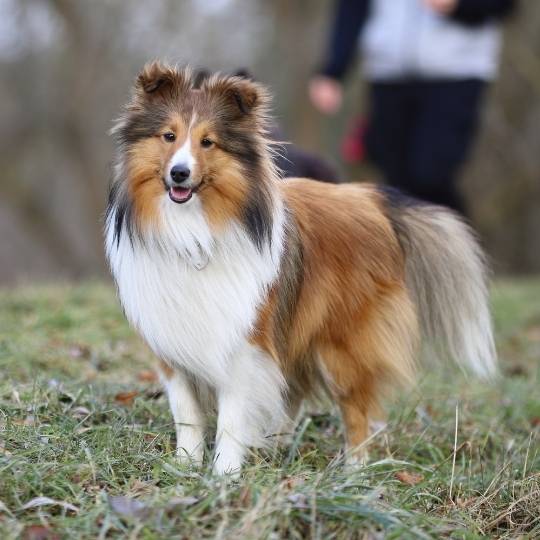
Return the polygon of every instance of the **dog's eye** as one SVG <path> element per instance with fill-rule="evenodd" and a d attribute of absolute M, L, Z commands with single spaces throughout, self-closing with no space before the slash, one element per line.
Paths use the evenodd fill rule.
<path fill-rule="evenodd" d="M 176 136 L 175 134 L 171 132 L 168 132 L 163 135 L 164 140 L 168 142 L 173 142 L 176 140 Z"/>
<path fill-rule="evenodd" d="M 208 138 L 204 138 L 202 139 L 201 140 L 201 146 L 204 148 L 208 148 L 212 146 L 214 144 L 213 141 Z"/>

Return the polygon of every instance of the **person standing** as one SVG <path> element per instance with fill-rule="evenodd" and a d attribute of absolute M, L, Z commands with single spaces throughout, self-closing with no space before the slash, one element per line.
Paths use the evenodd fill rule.
<path fill-rule="evenodd" d="M 323 67 L 309 82 L 309 95 L 314 106 L 322 113 L 333 114 L 340 108 L 342 100 L 342 81 L 354 58 L 359 39 L 363 63 L 363 73 L 369 84 L 369 107 L 366 146 L 369 159 L 381 170 L 386 182 L 424 200 L 450 207 L 462 213 L 466 212 L 465 203 L 457 185 L 457 177 L 475 135 L 480 108 L 486 87 L 496 76 L 501 40 L 500 21 L 514 8 L 515 0 L 338 0 L 332 29 Z"/>

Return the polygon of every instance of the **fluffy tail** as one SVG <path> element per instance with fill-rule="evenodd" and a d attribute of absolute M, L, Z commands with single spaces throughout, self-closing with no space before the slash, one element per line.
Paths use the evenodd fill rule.
<path fill-rule="evenodd" d="M 406 261 L 407 284 L 417 306 L 423 338 L 433 345 L 436 351 L 446 353 L 461 365 L 470 369 L 481 377 L 491 377 L 496 371 L 496 357 L 489 306 L 486 265 L 483 253 L 471 229 L 452 212 L 442 207 L 422 203 L 402 197 L 396 198 L 396 193 L 386 193 L 390 217 L 405 253 Z"/>

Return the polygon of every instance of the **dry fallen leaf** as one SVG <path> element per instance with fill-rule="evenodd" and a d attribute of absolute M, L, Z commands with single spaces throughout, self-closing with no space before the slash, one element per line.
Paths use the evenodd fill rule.
<path fill-rule="evenodd" d="M 395 473 L 396 479 L 405 484 L 413 486 L 421 482 L 424 477 L 420 474 L 415 473 L 411 473 L 407 471 L 399 471 Z"/>
<path fill-rule="evenodd" d="M 139 392 L 134 390 L 134 391 L 121 392 L 115 395 L 114 400 L 118 403 L 125 406 L 129 406 L 133 404 L 134 399 L 139 395 Z"/>
<path fill-rule="evenodd" d="M 45 526 L 41 525 L 31 525 L 24 529 L 21 536 L 22 540 L 59 540 L 60 537 L 49 528 Z"/>
<path fill-rule="evenodd" d="M 59 506 L 67 510 L 77 513 L 79 512 L 79 508 L 71 504 L 64 501 L 60 501 L 56 500 L 46 497 L 36 497 L 28 502 L 21 506 L 21 510 L 25 510 L 37 507 L 53 505 L 54 506 Z"/>
<path fill-rule="evenodd" d="M 36 424 L 36 420 L 34 415 L 29 415 L 24 419 L 17 419 L 13 420 L 13 424 L 17 425 L 28 426 L 33 426 Z"/>
<path fill-rule="evenodd" d="M 77 406 L 70 410 L 72 416 L 78 419 L 84 418 L 90 414 L 90 410 L 87 408 L 83 406 Z"/>
<path fill-rule="evenodd" d="M 148 383 L 156 382 L 158 381 L 158 377 L 155 371 L 153 370 L 143 370 L 138 373 L 137 378 L 139 381 L 144 382 L 150 382 Z"/>
<path fill-rule="evenodd" d="M 185 496 L 183 497 L 173 497 L 169 502 L 167 506 L 169 510 L 173 509 L 179 506 L 190 506 L 199 502 L 199 498 L 192 496 Z"/>
<path fill-rule="evenodd" d="M 108 496 L 109 503 L 114 512 L 115 512 L 121 516 L 131 518 L 142 518 L 148 515 L 151 508 L 144 503 L 134 498 L 123 496 Z"/>

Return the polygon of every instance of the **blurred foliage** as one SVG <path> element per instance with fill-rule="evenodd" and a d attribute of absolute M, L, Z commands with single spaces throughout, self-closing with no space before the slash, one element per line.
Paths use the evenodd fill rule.
<path fill-rule="evenodd" d="M 195 1 L 155 0 L 151 5 L 141 0 L 126 2 L 59 0 L 0 0 L 0 164 L 2 172 L 0 179 L 0 283 L 24 279 L 77 278 L 105 274 L 100 232 L 112 157 L 112 141 L 107 134 L 137 71 L 145 61 L 156 57 L 226 71 L 245 66 L 274 90 L 275 110 L 288 138 L 339 163 L 339 141 L 350 117 L 364 108 L 359 74 L 350 76 L 346 109 L 337 118 L 321 118 L 308 103 L 305 84 L 316 67 L 324 46 L 332 3 L 327 0 L 273 0 L 229 0 Z M 463 181 L 473 210 L 473 218 L 498 266 L 503 271 L 540 271 L 540 253 L 536 239 L 540 231 L 540 33 L 540 3 L 523 1 L 520 12 L 508 26 L 501 75 L 490 96 L 480 137 Z M 368 169 L 343 170 L 353 180 L 373 177 Z"/>

